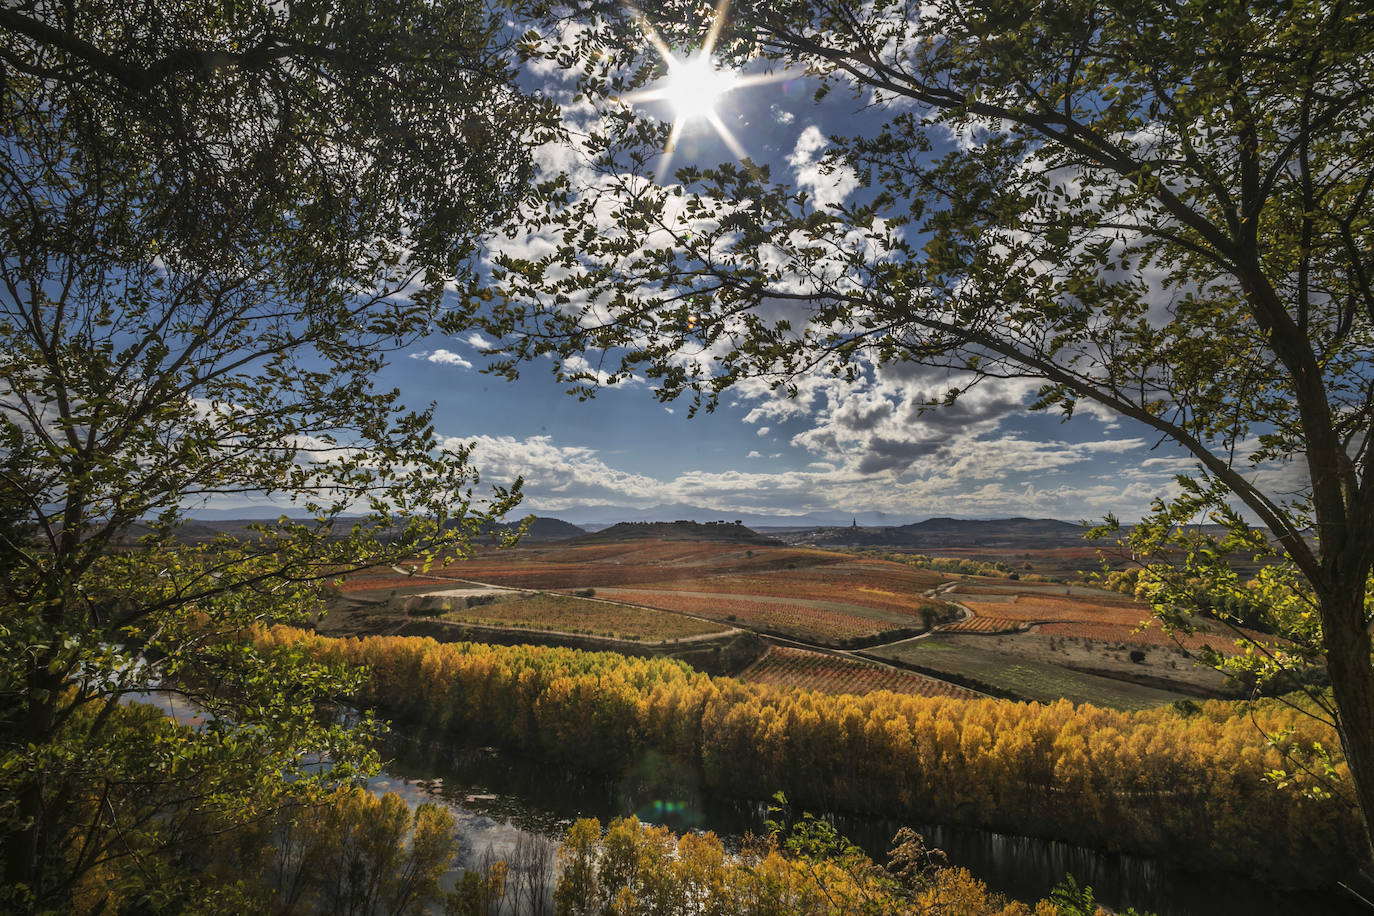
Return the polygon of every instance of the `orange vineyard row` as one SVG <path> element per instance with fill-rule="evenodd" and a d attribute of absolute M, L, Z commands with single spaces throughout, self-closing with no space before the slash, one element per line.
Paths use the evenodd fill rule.
<path fill-rule="evenodd" d="M 747 597 L 731 598 L 697 596 L 666 591 L 656 591 L 636 589 L 615 589 L 605 594 L 618 601 L 698 615 L 726 622 L 737 622 L 769 630 L 802 634 L 823 639 L 843 639 L 869 635 L 889 627 L 886 623 L 863 616 L 802 606 L 750 601 Z"/>
<path fill-rule="evenodd" d="M 903 694 L 928 697 L 941 696 L 975 698 L 978 694 L 963 687 L 918 674 L 809 651 L 782 647 L 772 647 L 766 654 L 740 675 L 741 679 L 783 688 L 793 687 L 833 694 L 852 694 L 861 695 L 880 690 Z"/>

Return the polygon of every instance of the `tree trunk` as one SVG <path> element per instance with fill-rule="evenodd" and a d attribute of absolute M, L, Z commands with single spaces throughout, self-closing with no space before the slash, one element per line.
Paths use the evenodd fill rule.
<path fill-rule="evenodd" d="M 1364 619 L 1364 597 L 1365 585 L 1362 574 L 1361 580 L 1345 590 L 1346 594 L 1321 594 L 1320 600 L 1328 667 L 1335 701 L 1340 717 L 1340 735 L 1357 801 L 1363 818 L 1366 840 L 1372 844 L 1366 851 L 1374 858 L 1374 667 L 1371 663 L 1371 641 Z"/>
<path fill-rule="evenodd" d="M 15 791 L 16 803 L 12 827 L 3 834 L 4 885 L 12 891 L 22 885 L 31 894 L 34 904 L 41 904 L 44 893 L 44 861 L 48 838 L 44 833 L 51 815 L 45 811 L 43 774 L 39 772 L 25 774 Z M 28 681 L 29 694 L 17 729 L 11 740 L 21 748 L 32 743 L 41 747 L 51 742 L 55 692 L 60 686 L 43 671 L 32 671 Z"/>

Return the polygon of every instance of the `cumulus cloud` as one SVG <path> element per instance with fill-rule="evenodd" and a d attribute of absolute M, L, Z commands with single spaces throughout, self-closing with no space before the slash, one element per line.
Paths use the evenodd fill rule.
<path fill-rule="evenodd" d="M 812 125 L 805 128 L 798 137 L 792 153 L 787 158 L 787 162 L 793 167 L 796 183 L 809 192 L 816 207 L 824 208 L 832 204 L 842 203 L 859 185 L 858 175 L 848 166 L 824 167 L 822 153 L 829 142 L 817 126 Z"/>
<path fill-rule="evenodd" d="M 409 354 L 411 359 L 422 359 L 428 362 L 444 365 L 456 366 L 462 368 L 472 368 L 473 364 L 459 354 L 446 349 L 441 348 L 430 352 L 422 352 Z"/>
<path fill-rule="evenodd" d="M 609 500 L 657 501 L 661 482 L 653 478 L 619 470 L 608 465 L 591 448 L 556 445 L 549 436 L 537 436 L 520 439 L 510 436 L 484 436 L 468 437 L 449 437 L 440 444 L 450 448 L 471 444 L 470 462 L 480 471 L 483 481 L 508 484 L 520 476 L 526 479 L 527 494 L 546 503 L 561 501 L 565 505 Z"/>
<path fill-rule="evenodd" d="M 444 445 L 473 444 L 471 459 L 486 482 L 508 483 L 523 476 L 528 511 L 553 512 L 577 506 L 610 505 L 644 508 L 670 502 L 737 511 L 784 515 L 818 511 L 882 511 L 915 519 L 932 515 L 994 516 L 1033 515 L 1073 519 L 1099 517 L 1110 510 L 1128 519 L 1147 512 L 1151 499 L 1173 493 L 1171 475 L 1138 468 L 1132 473 L 1055 478 L 1055 473 L 1101 456 L 1126 455 L 1144 444 L 1137 440 L 1078 443 L 1029 441 L 1017 439 L 978 441 L 952 447 L 948 460 L 915 469 L 866 472 L 862 455 L 839 461 L 813 461 L 799 467 L 787 462 L 765 465 L 761 471 L 721 471 L 689 470 L 662 476 L 624 470 L 593 447 L 558 445 L 550 436 L 449 438 Z M 749 459 L 783 459 L 782 452 L 765 455 L 752 449 Z"/>

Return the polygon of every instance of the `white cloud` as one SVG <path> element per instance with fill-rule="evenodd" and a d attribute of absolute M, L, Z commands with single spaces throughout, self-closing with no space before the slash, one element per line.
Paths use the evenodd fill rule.
<path fill-rule="evenodd" d="M 422 359 L 428 362 L 444 365 L 456 366 L 462 368 L 472 368 L 473 364 L 459 354 L 446 349 L 440 348 L 428 353 L 422 352 L 409 354 L 411 359 Z"/>
<path fill-rule="evenodd" d="M 488 349 L 493 346 L 493 342 L 484 337 L 481 333 L 474 331 L 465 338 L 465 342 L 470 346 L 477 349 Z"/>
<path fill-rule="evenodd" d="M 818 127 L 812 125 L 805 128 L 798 137 L 793 151 L 786 159 L 793 168 L 797 184 L 809 191 L 815 205 L 818 209 L 843 202 L 859 185 L 858 175 L 849 166 L 823 166 L 822 152 L 829 143 Z"/>
<path fill-rule="evenodd" d="M 757 459 L 763 457 L 762 453 L 757 450 L 750 450 L 746 457 L 750 459 Z"/>
<path fill-rule="evenodd" d="M 562 370 L 565 375 L 576 375 L 580 377 L 579 381 L 590 382 L 598 386 L 608 386 L 612 385 L 623 386 L 643 382 L 642 378 L 632 375 L 616 377 L 612 373 L 600 368 L 583 356 L 575 354 L 562 358 Z"/>
<path fill-rule="evenodd" d="M 1098 518 L 1110 510 L 1129 520 L 1148 511 L 1151 499 L 1174 494 L 1171 475 L 1136 470 L 1099 479 L 1095 474 L 1044 484 L 1054 472 L 1089 460 L 1094 455 L 1119 453 L 1142 445 L 1138 440 L 1080 443 L 980 440 L 959 443 L 945 461 L 905 470 L 863 471 L 861 456 L 849 456 L 843 461 L 813 461 L 804 468 L 768 465 L 759 471 L 686 471 L 662 477 L 617 468 L 594 447 L 560 446 L 549 437 L 478 436 L 471 439 L 452 437 L 444 445 L 474 444 L 471 459 L 486 483 L 507 483 L 523 475 L 528 511 L 552 512 L 584 505 L 617 505 L 642 508 L 668 503 L 683 503 L 731 511 L 794 514 L 812 511 L 882 511 L 913 520 L 931 515 L 1002 516 L 1028 515 L 1069 519 Z M 765 456 L 754 449 L 749 459 L 781 459 L 781 452 Z M 1021 475 L 1030 471 L 1038 472 L 1033 480 Z"/>

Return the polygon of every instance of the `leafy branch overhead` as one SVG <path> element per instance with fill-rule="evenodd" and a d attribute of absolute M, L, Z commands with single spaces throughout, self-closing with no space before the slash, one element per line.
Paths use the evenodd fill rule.
<path fill-rule="evenodd" d="M 243 828 L 317 783 L 346 779 L 376 764 L 365 742 L 375 723 L 337 724 L 326 710 L 356 683 L 342 671 L 243 647 L 244 632 L 262 622 L 317 614 L 323 584 L 346 570 L 430 552 L 460 553 L 484 517 L 503 514 L 520 499 L 518 486 L 481 495 L 465 449 L 440 449 L 428 408 L 411 409 L 373 380 L 389 354 L 432 329 L 447 282 L 470 271 L 479 240 L 513 218 L 529 189 L 533 146 L 554 134 L 550 105 L 517 89 L 501 21 L 483 4 L 389 1 L 343 4 L 34 2 L 0 10 L 0 569 L 0 647 L 0 843 L 5 869 L 0 909 L 68 911 L 153 907 L 150 897 L 211 879 L 202 873 L 154 876 L 170 849 Z M 266 500 L 294 508 L 245 537 L 192 539 L 185 517 L 212 500 Z M 169 696 L 188 698 L 211 719 L 202 728 L 182 729 L 124 704 Z"/>
<path fill-rule="evenodd" d="M 1221 522 L 1258 520 L 1273 538 L 1272 576 L 1313 606 L 1315 622 L 1284 631 L 1301 642 L 1294 659 L 1322 652 L 1362 809 L 1374 813 L 1374 669 L 1370 663 L 1368 588 L 1374 547 L 1370 428 L 1374 407 L 1374 231 L 1368 206 L 1374 179 L 1374 103 L 1363 88 L 1374 65 L 1374 18 L 1362 6 L 1337 2 L 1146 3 L 1069 0 L 1032 6 L 998 3 L 734 3 L 714 44 L 724 65 L 805 75 L 825 105 L 847 91 L 854 101 L 853 131 L 828 138 L 818 169 L 854 188 L 843 200 L 824 199 L 748 160 L 655 174 L 668 129 L 623 101 L 660 72 L 645 34 L 650 29 L 669 47 L 692 47 L 707 29 L 699 4 L 670 2 L 633 17 L 611 2 L 529 5 L 543 27 L 525 46 L 580 74 L 577 90 L 598 115 L 580 139 L 583 159 L 542 186 L 552 205 L 527 211 L 527 226 L 494 255 L 493 278 L 461 315 L 504 337 L 504 374 L 536 356 L 597 353 L 611 378 L 637 373 L 654 380 L 661 399 L 687 394 L 709 410 L 728 387 L 753 378 L 790 392 L 816 372 L 857 379 L 886 366 L 914 363 L 948 370 L 951 402 L 982 378 L 1003 377 L 1039 380 L 1036 408 L 1070 414 L 1086 402 L 1139 424 L 1190 454 L 1204 498 L 1180 502 Z M 564 373 L 587 394 L 598 380 Z M 1158 521 L 1190 521 L 1163 504 Z"/>

